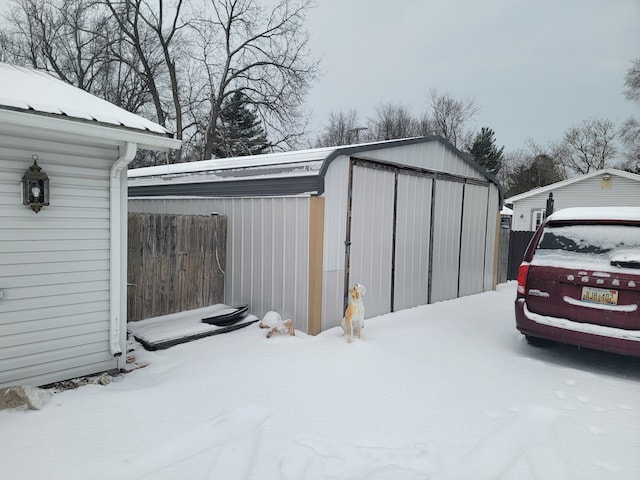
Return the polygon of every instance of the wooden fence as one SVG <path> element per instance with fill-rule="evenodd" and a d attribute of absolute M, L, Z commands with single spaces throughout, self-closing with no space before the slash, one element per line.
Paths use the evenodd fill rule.
<path fill-rule="evenodd" d="M 128 289 L 127 301 L 128 321 L 135 321 L 224 302 L 224 282 L 226 255 L 227 216 L 215 216 L 128 213 Z"/>
<path fill-rule="evenodd" d="M 510 238 L 510 229 L 500 228 L 499 233 L 499 243 L 498 262 L 497 283 L 503 283 L 507 281 L 508 265 L 509 244 Z"/>

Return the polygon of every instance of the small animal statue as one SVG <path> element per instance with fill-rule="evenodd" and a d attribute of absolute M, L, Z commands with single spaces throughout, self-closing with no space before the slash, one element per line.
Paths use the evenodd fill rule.
<path fill-rule="evenodd" d="M 354 284 L 349 290 L 350 299 L 346 308 L 343 320 L 341 324 L 344 334 L 348 333 L 349 335 L 348 342 L 351 343 L 353 339 L 353 335 L 354 327 L 357 328 L 358 334 L 358 338 L 362 339 L 362 330 L 364 327 L 364 318 L 365 310 L 362 298 L 366 292 L 366 288 L 360 284 Z"/>
<path fill-rule="evenodd" d="M 259 325 L 260 328 L 269 329 L 267 333 L 267 338 L 271 338 L 272 336 L 277 334 L 295 336 L 294 320 L 289 319 L 282 321 L 280 314 L 271 310 L 265 315 Z"/>

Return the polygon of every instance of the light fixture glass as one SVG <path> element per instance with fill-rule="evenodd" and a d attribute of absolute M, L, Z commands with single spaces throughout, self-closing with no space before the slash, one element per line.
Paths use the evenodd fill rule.
<path fill-rule="evenodd" d="M 39 212 L 43 206 L 49 206 L 49 178 L 37 163 L 38 155 L 32 155 L 33 164 L 25 173 L 22 179 L 23 187 L 23 204 L 30 206 L 35 213 Z"/>

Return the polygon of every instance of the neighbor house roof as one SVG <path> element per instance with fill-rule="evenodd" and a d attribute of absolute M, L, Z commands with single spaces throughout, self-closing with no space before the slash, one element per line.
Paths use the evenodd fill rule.
<path fill-rule="evenodd" d="M 215 191 L 215 196 L 236 195 L 244 190 L 255 195 L 317 193 L 321 195 L 324 191 L 324 177 L 331 162 L 341 155 L 351 156 L 388 148 L 436 141 L 455 152 L 464 161 L 470 164 L 490 182 L 499 186 L 497 180 L 480 167 L 472 158 L 458 150 L 440 136 L 400 139 L 343 146 L 326 147 L 295 151 L 275 153 L 165 165 L 128 170 L 130 196 L 139 196 L 175 194 L 185 188 L 181 186 L 189 183 L 189 195 L 206 195 Z"/>
<path fill-rule="evenodd" d="M 179 148 L 180 142 L 173 140 L 173 135 L 170 131 L 158 124 L 123 109 L 74 86 L 68 84 L 46 72 L 12 65 L 0 62 L 0 111 L 32 114 L 30 120 L 36 125 L 43 125 L 47 119 L 66 119 L 82 124 L 121 128 L 171 139 L 168 145 Z M 39 122 L 33 117 L 39 117 Z"/>
<path fill-rule="evenodd" d="M 601 175 L 608 174 L 626 178 L 640 182 L 640 175 L 635 174 L 612 168 L 606 168 L 578 176 L 542 187 L 537 188 L 505 199 L 505 204 L 511 204 L 520 200 L 536 195 L 542 194 L 548 192 L 582 181 Z"/>

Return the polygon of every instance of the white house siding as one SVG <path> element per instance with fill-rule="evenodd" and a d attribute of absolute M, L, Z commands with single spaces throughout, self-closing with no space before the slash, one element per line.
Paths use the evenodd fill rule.
<path fill-rule="evenodd" d="M 433 302 L 451 299 L 458 297 L 458 276 L 460 256 L 460 237 L 461 227 L 463 183 L 439 180 L 435 184 L 434 224 L 431 293 L 430 301 Z"/>
<path fill-rule="evenodd" d="M 292 318 L 297 329 L 307 331 L 309 270 L 309 197 L 253 197 L 249 198 L 133 198 L 129 200 L 129 212 L 208 215 L 214 212 L 228 216 L 227 256 L 225 286 L 225 303 L 232 305 L 249 304 L 250 312 L 262 318 L 267 311 L 276 311 L 286 318 Z"/>
<path fill-rule="evenodd" d="M 25 134 L 0 135 L 0 285 L 4 297 L 0 301 L 0 387 L 19 383 L 38 385 L 118 367 L 109 350 L 109 267 L 109 170 L 118 155 L 117 149 L 90 147 L 79 144 L 40 140 Z M 39 155 L 38 163 L 50 178 L 50 205 L 36 214 L 27 206 L 21 204 L 21 178 L 32 163 L 33 154 Z"/>
<path fill-rule="evenodd" d="M 432 179 L 421 176 L 401 174 L 398 177 L 395 256 L 394 289 L 394 310 L 398 310 L 428 303 L 429 251 L 431 216 Z"/>
<path fill-rule="evenodd" d="M 556 188 L 552 190 L 554 201 L 554 211 L 572 207 L 595 206 L 640 206 L 640 183 L 632 179 L 612 174 L 609 182 L 604 182 L 602 175 L 599 175 Z M 532 213 L 537 210 L 545 209 L 549 190 L 520 200 L 514 203 L 512 222 L 512 231 L 528 231 L 532 229 Z"/>

